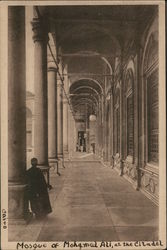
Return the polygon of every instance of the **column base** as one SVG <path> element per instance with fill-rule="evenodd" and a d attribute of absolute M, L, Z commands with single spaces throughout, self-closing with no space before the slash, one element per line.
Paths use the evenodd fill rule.
<path fill-rule="evenodd" d="M 27 185 L 23 184 L 9 183 L 8 186 L 8 223 L 12 225 L 13 224 L 27 224 L 28 222 L 28 200 L 26 195 L 27 195 L 26 191 Z"/>
<path fill-rule="evenodd" d="M 57 160 L 54 156 L 54 158 L 49 158 L 48 160 L 50 169 L 55 170 L 57 166 L 58 162 L 58 158 Z"/>
<path fill-rule="evenodd" d="M 51 159 L 50 157 L 49 161 L 50 169 L 52 172 L 56 172 L 60 177 L 59 168 L 59 163 L 58 159 L 54 158 Z"/>
<path fill-rule="evenodd" d="M 58 158 L 58 163 L 59 169 L 64 168 L 64 162 L 63 158 Z"/>
<path fill-rule="evenodd" d="M 58 154 L 58 159 L 59 159 L 63 158 L 63 154 L 61 153 L 62 154 Z"/>
<path fill-rule="evenodd" d="M 134 181 L 133 185 L 132 185 L 135 190 L 138 191 L 140 190 L 139 186 L 137 182 L 138 181 Z"/>
<path fill-rule="evenodd" d="M 49 168 L 49 164 L 38 164 L 37 168 L 38 166 L 40 168 L 42 172 L 45 171 L 49 170 L 50 166 Z"/>
<path fill-rule="evenodd" d="M 63 154 L 58 154 L 58 162 L 59 168 L 65 168 L 64 163 L 64 158 Z"/>
<path fill-rule="evenodd" d="M 48 160 L 49 163 L 56 163 L 57 161 L 56 157 L 49 157 Z"/>
<path fill-rule="evenodd" d="M 69 161 L 69 152 L 67 151 L 65 152 L 64 153 L 64 161 Z"/>

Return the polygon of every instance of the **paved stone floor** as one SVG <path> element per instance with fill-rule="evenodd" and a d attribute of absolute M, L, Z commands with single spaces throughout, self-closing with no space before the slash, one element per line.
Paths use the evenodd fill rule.
<path fill-rule="evenodd" d="M 158 240 L 158 207 L 155 205 L 139 191 L 134 190 L 130 183 L 122 177 L 119 176 L 117 172 L 109 167 L 105 167 L 96 160 L 93 155 L 79 154 L 77 159 L 67 164 L 65 169 L 60 169 L 61 176 L 58 176 L 54 170 L 52 170 L 51 177 L 51 183 L 54 188 L 49 193 L 53 211 L 48 217 L 40 221 L 33 220 L 27 225 L 9 227 L 9 241 L 62 241 L 66 240 L 73 241 L 102 241 L 100 240 L 108 241 Z"/>

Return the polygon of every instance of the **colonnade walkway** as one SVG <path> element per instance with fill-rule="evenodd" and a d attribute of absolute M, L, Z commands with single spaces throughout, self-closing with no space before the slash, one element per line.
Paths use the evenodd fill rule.
<path fill-rule="evenodd" d="M 27 241 L 74 241 L 99 241 L 103 240 L 108 241 L 141 240 L 158 240 L 158 207 L 155 205 L 139 191 L 136 191 L 129 182 L 122 177 L 112 168 L 103 166 L 100 162 L 96 161 L 93 155 L 89 155 L 78 153 L 79 157 L 66 164 L 64 169 L 60 169 L 61 176 L 56 175 L 56 171 L 52 170 L 51 177 L 51 183 L 54 187 L 49 193 L 52 206 L 53 212 L 44 219 L 40 221 L 32 220 L 28 225 L 16 226 L 10 227 L 10 240 Z"/>

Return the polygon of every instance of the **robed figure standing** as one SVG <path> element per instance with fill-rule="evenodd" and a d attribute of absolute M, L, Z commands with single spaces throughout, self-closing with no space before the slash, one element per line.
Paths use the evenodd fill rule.
<path fill-rule="evenodd" d="M 52 212 L 52 210 L 50 202 L 48 193 L 47 186 L 44 176 L 41 170 L 37 167 L 38 163 L 38 161 L 36 158 L 32 158 L 31 161 L 32 167 L 26 171 L 26 176 L 28 187 L 28 199 L 30 202 L 32 212 L 34 213 L 37 219 L 40 218 L 45 217 L 47 214 Z"/>

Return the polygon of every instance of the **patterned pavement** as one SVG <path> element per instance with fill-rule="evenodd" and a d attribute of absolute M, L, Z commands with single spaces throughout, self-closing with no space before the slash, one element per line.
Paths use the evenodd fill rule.
<path fill-rule="evenodd" d="M 9 241 L 21 240 L 28 241 L 79 241 L 126 241 L 141 240 L 145 241 L 158 240 L 158 207 L 155 205 L 139 191 L 136 191 L 128 181 L 119 176 L 117 172 L 109 167 L 105 167 L 95 159 L 94 155 L 82 155 L 80 152 L 73 161 L 65 164 L 66 168 L 60 169 L 61 176 L 58 176 L 53 169 L 51 173 L 51 183 L 53 188 L 49 193 L 53 211 L 48 217 L 40 221 L 32 220 L 28 225 L 10 226 L 9 231 Z"/>

